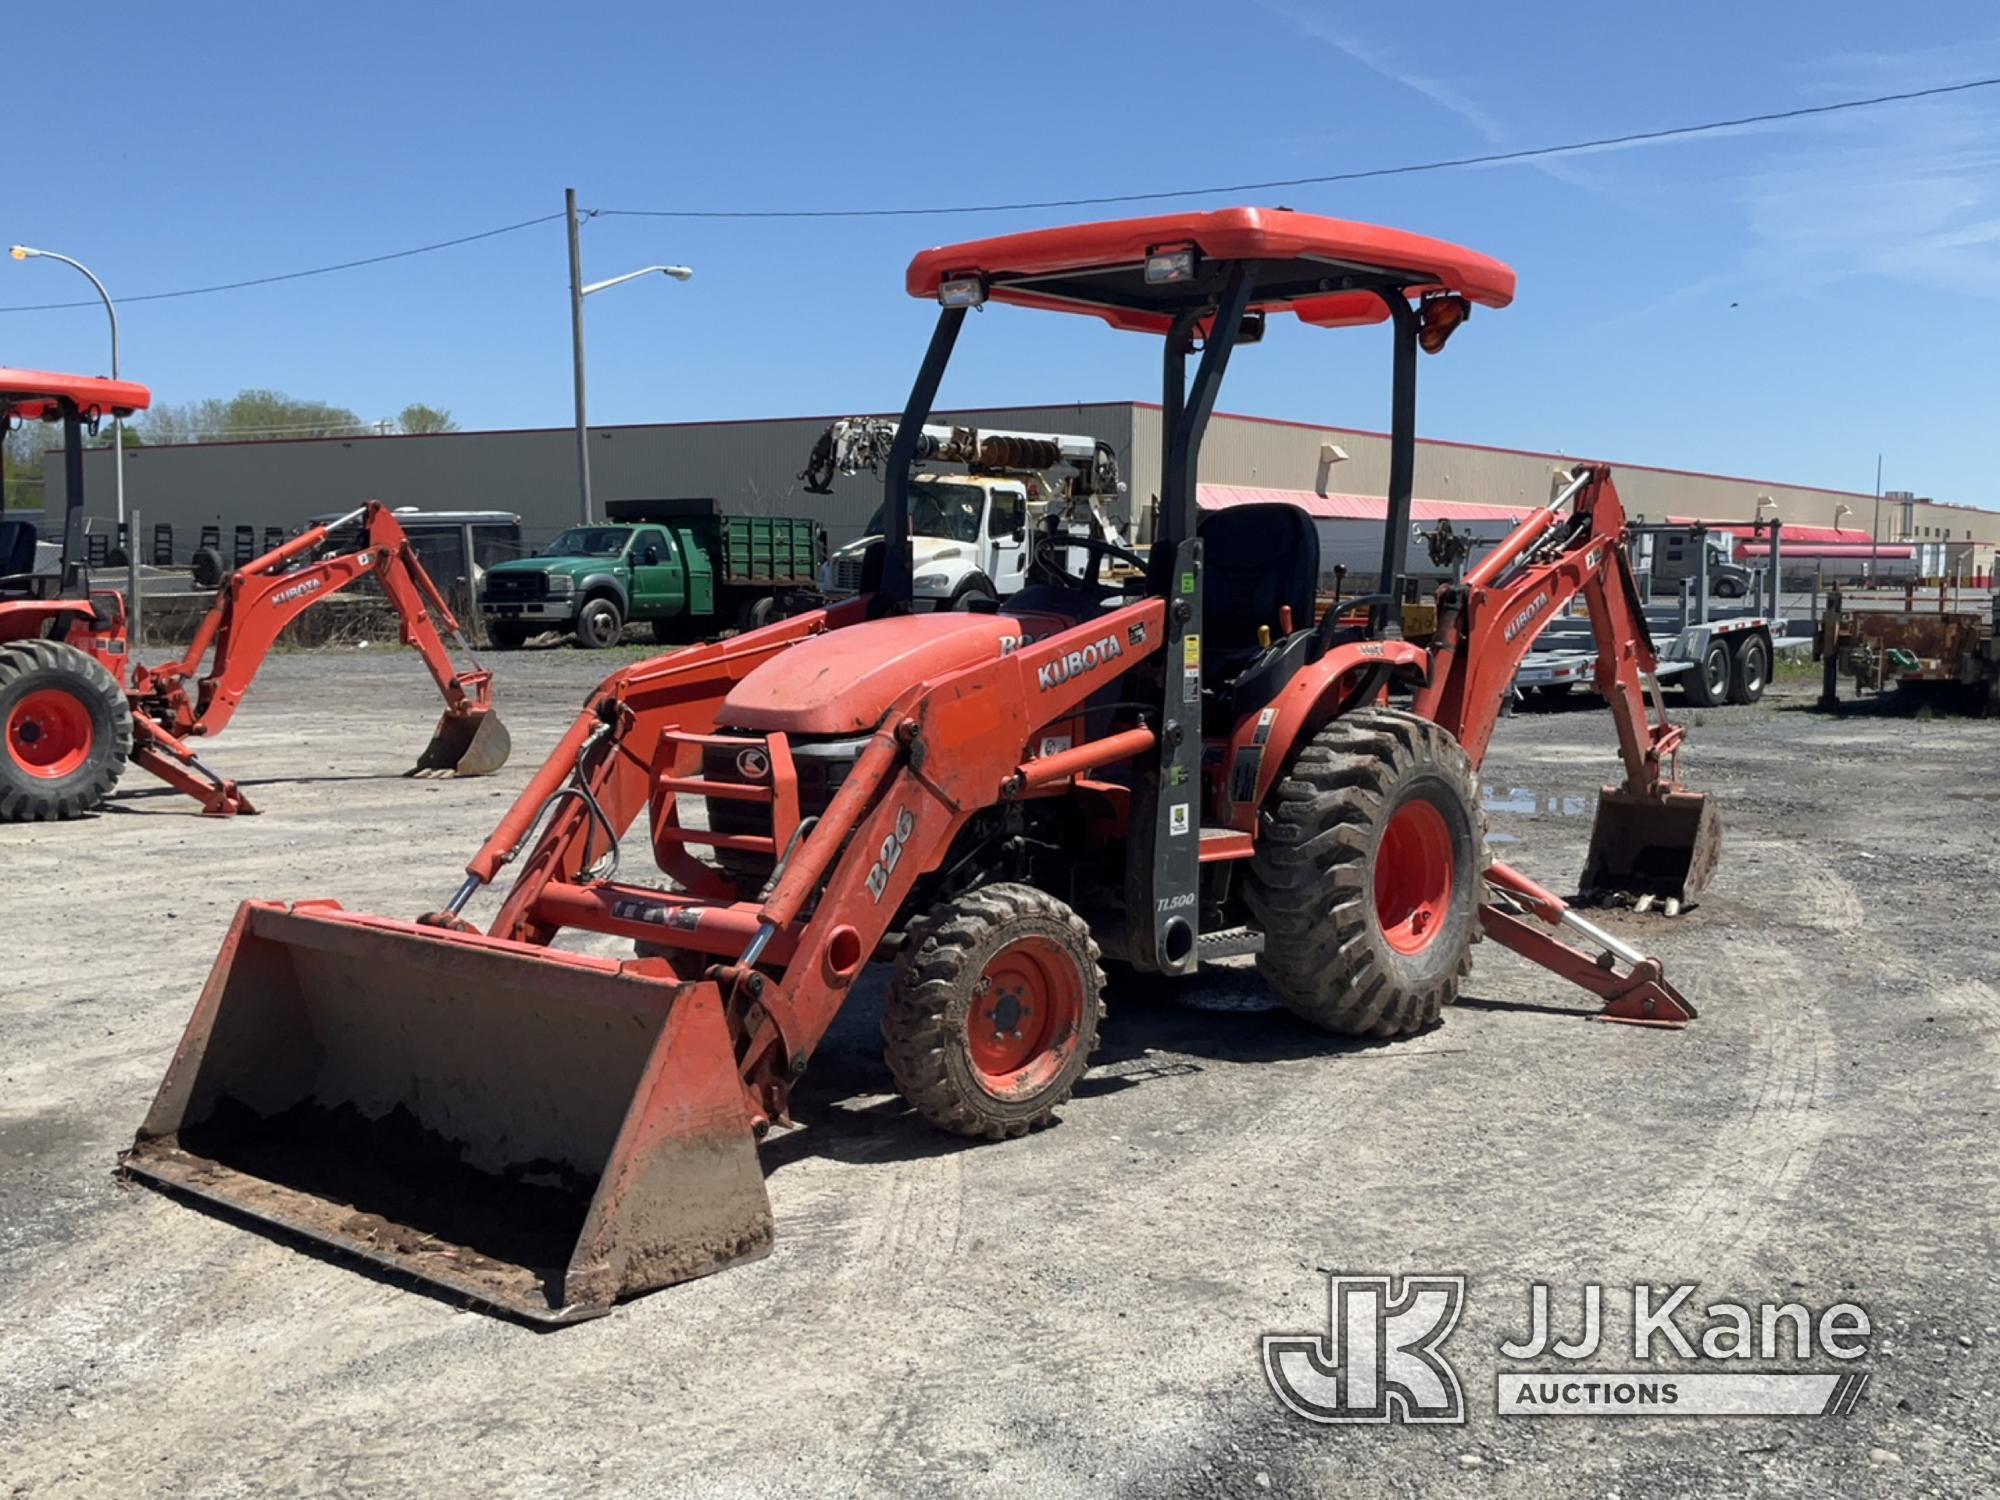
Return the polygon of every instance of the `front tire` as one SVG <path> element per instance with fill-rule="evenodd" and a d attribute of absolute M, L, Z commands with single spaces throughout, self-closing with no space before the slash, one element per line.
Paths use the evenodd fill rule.
<path fill-rule="evenodd" d="M 0 822 L 68 820 L 99 807 L 115 788 L 133 749 L 133 723 L 129 701 L 111 673 L 89 654 L 61 642 L 37 639 L 14 642 L 0 651 Z"/>
<path fill-rule="evenodd" d="M 606 596 L 587 600 L 579 611 L 574 628 L 574 634 L 578 644 L 586 649 L 605 649 L 618 643 L 624 626 L 624 617 L 616 601 Z"/>
<path fill-rule="evenodd" d="M 956 1134 L 997 1141 L 1046 1127 L 1085 1071 L 1102 1022 L 1104 978 L 1088 926 L 1066 904 L 1032 887 L 1000 882 L 936 906 L 913 923 L 897 957 L 883 1022 L 887 1064 L 905 1101 L 933 1123 Z"/>
<path fill-rule="evenodd" d="M 1469 966 L 1487 857 L 1476 779 L 1467 754 L 1443 728 L 1409 713 L 1370 708 L 1328 723 L 1302 748 L 1269 797 L 1245 887 L 1245 899 L 1266 935 L 1257 966 L 1281 1002 L 1315 1027 L 1347 1035 L 1394 1038 L 1431 1026 L 1455 997 Z"/>

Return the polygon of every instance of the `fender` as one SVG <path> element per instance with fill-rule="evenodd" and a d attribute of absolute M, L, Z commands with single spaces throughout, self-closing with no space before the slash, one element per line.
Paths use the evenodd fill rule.
<path fill-rule="evenodd" d="M 1238 726 L 1219 765 L 1216 803 L 1226 824 L 1241 832 L 1255 834 L 1257 814 L 1296 745 L 1334 715 L 1343 696 L 1360 676 L 1378 668 L 1411 669 L 1426 675 L 1430 658 L 1428 650 L 1401 640 L 1346 642 L 1298 671 L 1265 709 Z"/>
<path fill-rule="evenodd" d="M 615 596 L 621 616 L 629 620 L 631 616 L 630 593 L 622 579 L 616 573 L 592 573 L 579 579 L 574 597 L 576 608 L 579 612 L 592 593 L 608 591 Z"/>

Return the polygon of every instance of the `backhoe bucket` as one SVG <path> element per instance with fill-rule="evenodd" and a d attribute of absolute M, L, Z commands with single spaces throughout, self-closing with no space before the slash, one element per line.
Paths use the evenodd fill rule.
<path fill-rule="evenodd" d="M 447 712 L 440 720 L 432 737 L 410 774 L 414 776 L 475 777 L 493 774 L 505 765 L 511 752 L 511 736 L 495 711 L 489 708 L 461 714 Z"/>
<path fill-rule="evenodd" d="M 769 1251 L 773 1222 L 719 991 L 713 983 L 668 979 L 664 965 L 593 958 L 340 911 L 334 903 L 249 903 L 241 906 L 172 1064 L 123 1166 L 129 1172 L 529 1320 L 558 1324 L 604 1313 L 619 1299 L 712 1272 Z"/>
<path fill-rule="evenodd" d="M 1636 793 L 1619 786 L 1601 790 L 1580 890 L 1586 902 L 1667 901 L 1691 906 L 1710 881 L 1720 855 L 1721 819 L 1704 794 L 1680 791 L 1657 794 Z"/>

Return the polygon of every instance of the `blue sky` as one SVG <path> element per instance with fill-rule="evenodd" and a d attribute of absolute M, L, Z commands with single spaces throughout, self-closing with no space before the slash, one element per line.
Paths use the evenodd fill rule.
<path fill-rule="evenodd" d="M 601 209 L 897 206 L 1149 190 L 1395 164 L 1753 113 L 2000 74 L 2000 13 L 1976 3 L 1571 4 L 1427 6 L 1421 13 L 1299 1 L 1020 4 L 1004 8 L 873 5 L 155 7 L 124 12 L 111 48 L 54 35 L 11 56 L 9 116 L 53 121 L 44 153 L 17 129 L 0 233 L 86 260 L 120 297 L 277 272 L 424 243 L 560 210 L 565 185 Z M 1509 165 L 1249 196 L 1457 239 L 1509 261 L 1521 275 L 1514 307 L 1481 315 L 1424 371 L 1419 424 L 1425 435 L 1868 490 L 1881 449 L 1887 486 L 2000 507 L 1991 458 L 2000 273 L 2000 89 L 1705 138 Z M 795 222 L 596 218 L 584 231 L 588 279 L 667 259 L 697 268 L 687 286 L 652 278 L 590 300 L 592 420 L 627 423 L 898 407 L 934 312 L 902 296 L 901 269 L 919 246 L 1095 215 L 1045 211 L 977 217 Z M 565 251 L 559 222 L 430 256 L 263 289 L 125 307 L 125 371 L 175 402 L 265 385 L 387 417 L 411 399 L 449 407 L 466 426 L 563 425 L 570 415 Z M 1154 344 L 1084 321 L 995 308 L 970 326 L 942 399 L 971 404 L 1156 397 Z M 1303 330 L 1286 323 L 1233 365 L 1225 409 L 1367 427 L 1386 420 L 1387 337 Z M 0 363 L 100 371 L 106 365 L 100 312 L 0 313 Z M 89 290 L 62 266 L 0 260 L 0 305 L 66 299 Z"/>

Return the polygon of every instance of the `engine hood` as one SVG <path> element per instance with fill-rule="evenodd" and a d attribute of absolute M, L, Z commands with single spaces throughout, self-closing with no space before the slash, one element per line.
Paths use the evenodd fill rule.
<path fill-rule="evenodd" d="M 718 722 L 734 728 L 816 735 L 858 734 L 874 730 L 893 701 L 914 684 L 1017 650 L 1024 634 L 1039 633 L 1016 617 L 993 614 L 934 613 L 891 617 L 862 623 L 803 640 L 750 672 L 724 699 Z"/>

